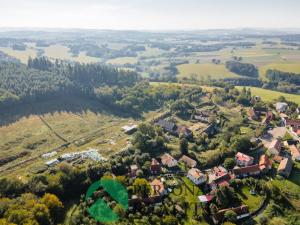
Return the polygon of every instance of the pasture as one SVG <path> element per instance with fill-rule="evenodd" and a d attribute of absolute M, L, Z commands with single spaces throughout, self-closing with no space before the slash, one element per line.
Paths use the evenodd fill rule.
<path fill-rule="evenodd" d="M 280 96 L 282 96 L 286 98 L 286 100 L 294 102 L 298 104 L 300 104 L 300 95 L 284 93 L 282 92 L 274 91 L 261 88 L 253 87 L 245 87 L 250 89 L 253 96 L 260 96 L 263 101 L 268 102 L 273 102 L 277 100 Z M 244 87 L 238 86 L 236 87 L 240 90 Z"/>
<path fill-rule="evenodd" d="M 231 72 L 222 64 L 218 65 L 210 63 L 205 63 L 207 64 L 184 64 L 180 65 L 177 67 L 179 71 L 179 78 L 189 77 L 190 78 L 192 77 L 199 80 L 213 79 L 232 78 L 236 78 L 240 77 L 240 76 Z"/>

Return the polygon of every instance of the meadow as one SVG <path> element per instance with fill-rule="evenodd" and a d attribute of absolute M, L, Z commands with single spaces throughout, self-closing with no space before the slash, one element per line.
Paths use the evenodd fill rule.
<path fill-rule="evenodd" d="M 253 87 L 245 87 L 250 89 L 253 96 L 260 96 L 263 101 L 268 102 L 273 102 L 277 100 L 280 96 L 282 96 L 286 98 L 286 100 L 294 102 L 298 104 L 300 104 L 300 95 L 284 93 L 282 92 L 274 91 L 261 88 Z M 238 86 L 237 88 L 241 90 L 244 87 Z"/>
<path fill-rule="evenodd" d="M 204 64 L 186 64 L 180 65 L 177 67 L 179 71 L 179 78 L 188 77 L 194 76 L 196 79 L 201 80 L 205 80 L 209 78 L 213 79 L 232 78 L 236 78 L 240 77 L 240 76 L 231 72 L 222 64 L 218 65 L 211 63 L 206 63 Z"/>

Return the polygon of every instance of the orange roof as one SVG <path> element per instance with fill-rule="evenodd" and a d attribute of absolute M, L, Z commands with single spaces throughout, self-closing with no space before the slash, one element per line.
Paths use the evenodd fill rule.
<path fill-rule="evenodd" d="M 261 170 L 262 170 L 271 166 L 272 166 L 272 162 L 270 160 L 266 155 L 262 155 L 260 158 L 259 162 L 259 166 Z"/>
<path fill-rule="evenodd" d="M 300 135 L 300 129 L 297 130 L 297 135 Z"/>
<path fill-rule="evenodd" d="M 163 184 L 160 180 L 156 179 L 154 179 L 150 184 L 153 190 L 156 194 L 159 193 L 165 192 L 164 191 L 165 189 Z"/>
<path fill-rule="evenodd" d="M 295 145 L 291 145 L 290 147 L 289 145 L 290 152 L 291 150 L 291 155 L 294 157 L 299 157 L 300 156 L 300 152 L 299 151 Z"/>
<path fill-rule="evenodd" d="M 253 157 L 247 155 L 240 152 L 238 152 L 235 157 L 236 157 L 237 160 L 242 161 L 246 161 L 247 162 L 253 160 Z"/>
<path fill-rule="evenodd" d="M 196 161 L 192 159 L 185 155 L 183 155 L 179 160 L 179 161 L 183 161 L 185 163 L 189 166 L 191 167 L 195 167 L 197 163 Z"/>
<path fill-rule="evenodd" d="M 188 173 L 189 174 L 193 177 L 193 178 L 198 179 L 205 176 L 199 169 L 193 168 L 189 170 Z"/>

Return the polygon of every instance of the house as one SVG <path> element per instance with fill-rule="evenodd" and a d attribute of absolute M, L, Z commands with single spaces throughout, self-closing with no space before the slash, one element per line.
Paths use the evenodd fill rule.
<path fill-rule="evenodd" d="M 251 176 L 259 175 L 260 173 L 261 172 L 258 164 L 254 165 L 238 168 L 240 167 L 238 167 L 234 168 L 232 171 L 237 178 L 241 178 Z"/>
<path fill-rule="evenodd" d="M 164 166 L 166 166 L 170 168 L 175 167 L 178 165 L 178 161 L 173 158 L 170 154 L 166 153 L 162 156 L 161 157 L 161 161 Z"/>
<path fill-rule="evenodd" d="M 214 223 L 217 224 L 221 223 L 225 218 L 225 213 L 230 210 L 234 211 L 237 215 L 237 220 L 248 217 L 250 214 L 248 206 L 244 205 L 242 205 L 242 206 L 234 208 L 223 209 L 218 211 L 212 218 Z"/>
<path fill-rule="evenodd" d="M 276 163 L 280 163 L 284 158 L 284 157 L 277 155 L 273 157 L 273 159 Z"/>
<path fill-rule="evenodd" d="M 245 154 L 244 154 L 240 152 L 238 152 L 235 156 L 235 160 L 237 165 L 240 166 L 249 166 L 253 164 L 253 162 L 254 158 Z"/>
<path fill-rule="evenodd" d="M 165 131 L 171 133 L 169 134 L 178 135 L 178 131 L 177 131 L 178 129 L 176 124 L 175 123 L 164 120 L 160 120 L 154 124 L 160 127 Z"/>
<path fill-rule="evenodd" d="M 259 120 L 259 114 L 253 109 L 255 108 L 250 108 L 248 111 L 248 117 L 253 120 Z"/>
<path fill-rule="evenodd" d="M 185 126 L 179 126 L 177 130 L 177 134 L 180 136 L 187 138 L 191 138 L 193 135 L 192 131 L 190 130 Z"/>
<path fill-rule="evenodd" d="M 266 116 L 262 122 L 263 125 L 268 125 L 270 122 L 271 121 L 275 119 L 275 116 L 272 111 L 268 111 L 266 114 Z"/>
<path fill-rule="evenodd" d="M 137 129 L 138 125 L 134 125 L 136 124 L 132 125 L 127 125 L 122 127 L 122 130 L 127 134 L 131 134 L 135 132 L 136 130 L 137 132 Z"/>
<path fill-rule="evenodd" d="M 269 171 L 272 167 L 272 163 L 270 159 L 269 159 L 267 155 L 261 155 L 260 158 L 259 163 L 259 167 L 260 171 L 265 172 Z"/>
<path fill-rule="evenodd" d="M 200 169 L 193 168 L 189 170 L 188 173 L 187 177 L 195 184 L 197 185 L 204 184 L 202 183 L 206 182 L 206 175 L 199 170 Z"/>
<path fill-rule="evenodd" d="M 297 132 L 300 128 L 300 120 L 298 119 L 291 119 L 287 118 L 286 120 L 285 118 L 285 126 L 287 127 L 291 127 L 294 132 Z"/>
<path fill-rule="evenodd" d="M 161 171 L 161 166 L 159 162 L 154 158 L 152 158 L 151 164 L 150 168 L 151 174 L 159 174 Z"/>
<path fill-rule="evenodd" d="M 276 110 L 280 113 L 285 112 L 288 106 L 288 104 L 284 102 L 277 102 L 275 105 Z"/>
<path fill-rule="evenodd" d="M 278 174 L 279 174 L 287 178 L 288 178 L 292 170 L 293 164 L 292 165 L 292 160 L 290 158 L 286 158 L 282 160 L 279 165 L 277 170 Z"/>
<path fill-rule="evenodd" d="M 188 167 L 192 168 L 196 167 L 197 163 L 196 161 L 192 159 L 185 155 L 183 155 L 179 160 L 179 162 L 184 162 Z"/>
<path fill-rule="evenodd" d="M 136 173 L 138 169 L 138 166 L 136 165 L 131 165 L 130 168 L 130 177 L 136 177 Z"/>
<path fill-rule="evenodd" d="M 293 160 L 296 161 L 300 161 L 300 153 L 298 149 L 295 145 L 290 145 L 289 147 L 291 154 Z"/>
<path fill-rule="evenodd" d="M 198 196 L 199 201 L 202 203 L 207 203 L 212 201 L 214 197 L 213 195 L 200 195 L 202 196 Z"/>
<path fill-rule="evenodd" d="M 209 120 L 210 114 L 206 112 L 201 111 L 197 111 L 195 115 L 194 114 L 193 119 L 197 120 L 204 123 L 209 123 Z"/>
<path fill-rule="evenodd" d="M 163 183 L 159 180 L 158 179 L 154 179 L 150 184 L 152 191 L 152 192 L 154 196 L 157 195 L 161 196 L 167 194 L 167 192 L 165 188 Z"/>
<path fill-rule="evenodd" d="M 276 139 L 274 139 L 271 143 L 268 148 L 268 152 L 272 155 L 279 155 L 281 151 L 282 144 L 280 140 Z"/>

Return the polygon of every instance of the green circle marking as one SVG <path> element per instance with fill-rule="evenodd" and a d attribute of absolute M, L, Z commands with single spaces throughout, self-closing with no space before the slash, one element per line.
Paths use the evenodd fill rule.
<path fill-rule="evenodd" d="M 117 181 L 112 179 L 102 178 L 101 180 L 94 183 L 88 188 L 85 198 L 86 201 L 93 196 L 94 192 L 98 190 L 98 189 L 102 187 L 124 210 L 128 210 L 128 194 L 126 189 L 121 183 Z M 101 222 L 114 222 L 118 220 L 119 220 L 119 216 L 115 213 L 103 199 L 97 199 L 87 210 L 89 213 L 96 221 Z"/>

